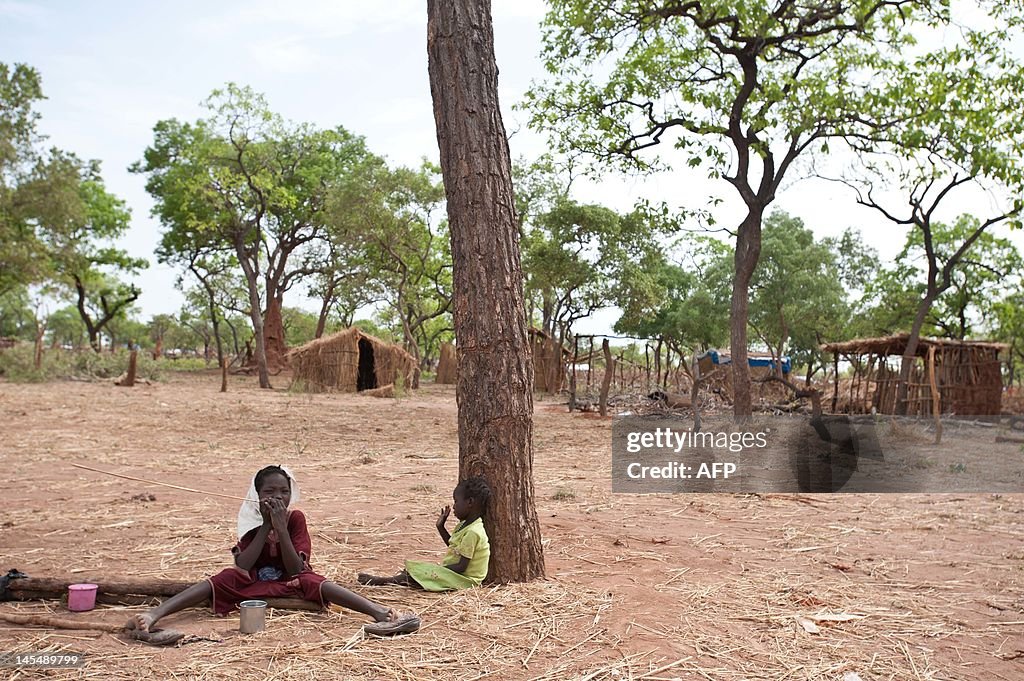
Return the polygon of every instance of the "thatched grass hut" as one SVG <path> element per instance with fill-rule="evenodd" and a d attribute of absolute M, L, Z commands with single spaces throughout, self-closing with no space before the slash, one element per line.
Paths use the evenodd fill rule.
<path fill-rule="evenodd" d="M 440 346 L 438 363 L 435 380 L 436 384 L 454 384 L 457 380 L 457 358 L 456 349 L 454 345 L 450 343 L 442 343 Z"/>
<path fill-rule="evenodd" d="M 908 383 L 908 415 L 931 415 L 939 413 L 962 415 L 997 415 L 1001 412 L 1002 376 L 1000 353 L 1009 348 L 1005 344 L 983 341 L 961 341 L 942 339 L 920 338 Z M 907 345 L 909 333 L 884 337 L 859 339 L 821 345 L 822 350 L 833 353 L 835 378 L 833 384 L 832 410 L 851 413 L 869 413 L 873 407 L 880 414 L 895 414 L 901 359 Z M 854 373 L 850 379 L 839 381 L 839 363 L 841 359 L 851 364 Z"/>
<path fill-rule="evenodd" d="M 290 351 L 288 355 L 289 362 L 294 371 L 292 386 L 307 392 L 353 392 L 376 389 L 389 385 L 403 384 L 406 388 L 415 387 L 417 364 L 415 358 L 399 345 L 385 342 L 354 327 L 314 340 Z"/>
<path fill-rule="evenodd" d="M 561 346 L 556 340 L 540 329 L 531 327 L 528 330 L 535 377 L 534 390 L 554 392 L 562 388 L 572 352 Z M 440 352 L 435 384 L 453 384 L 457 382 L 458 369 L 457 346 L 444 342 L 440 347 Z"/>
<path fill-rule="evenodd" d="M 534 386 L 535 390 L 555 392 L 561 389 L 568 370 L 568 363 L 571 358 L 572 352 L 560 344 L 557 339 L 550 336 L 542 330 L 532 327 L 528 330 L 535 375 Z"/>

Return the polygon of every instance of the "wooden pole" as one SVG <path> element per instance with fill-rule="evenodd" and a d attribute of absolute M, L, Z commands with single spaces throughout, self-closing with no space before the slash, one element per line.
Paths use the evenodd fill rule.
<path fill-rule="evenodd" d="M 588 366 L 587 373 L 587 387 L 588 399 L 590 396 L 591 382 L 593 371 L 594 340 L 595 338 L 591 335 L 589 339 Z"/>
<path fill-rule="evenodd" d="M 614 371 L 614 361 L 611 354 L 609 340 L 605 337 L 602 342 L 602 350 L 604 355 L 606 366 L 599 399 L 599 408 L 601 416 L 607 416 L 607 400 Z"/>
<path fill-rule="evenodd" d="M 123 387 L 133 387 L 135 383 L 137 367 L 137 350 L 132 349 L 130 354 L 128 370 L 126 379 L 120 384 Z"/>
<path fill-rule="evenodd" d="M 35 350 L 34 357 L 34 367 L 37 371 L 41 368 L 43 352 L 43 340 L 46 328 L 46 322 L 37 320 L 36 325 Z"/>
<path fill-rule="evenodd" d="M 660 337 L 656 346 L 653 351 L 654 359 L 654 373 L 656 382 L 660 380 L 661 372 L 661 352 L 662 340 Z M 656 388 L 661 386 L 657 385 Z"/>
<path fill-rule="evenodd" d="M 833 408 L 830 412 L 836 413 L 836 408 L 839 404 L 839 349 L 835 352 L 833 352 Z"/>
<path fill-rule="evenodd" d="M 576 391 L 577 387 L 576 372 L 578 358 L 579 342 L 579 337 L 574 335 L 574 347 L 572 360 L 572 364 L 570 370 L 570 388 L 569 413 L 575 410 L 577 398 Z"/>
<path fill-rule="evenodd" d="M 644 351 L 645 349 L 645 364 L 646 388 L 645 393 L 650 392 L 651 388 L 650 381 L 651 377 L 650 354 L 650 344 L 645 340 Z"/>
<path fill-rule="evenodd" d="M 618 369 L 619 373 L 619 380 L 618 382 L 619 390 L 622 390 L 625 384 L 624 374 L 623 355 L 624 353 L 620 352 L 618 358 L 616 358 L 615 363 Z"/>
<path fill-rule="evenodd" d="M 937 386 L 935 368 L 935 345 L 929 345 L 928 352 L 928 360 L 929 380 L 932 398 L 932 409 L 936 427 L 935 444 L 940 444 L 942 433 L 941 410 L 941 400 L 939 391 Z"/>
<path fill-rule="evenodd" d="M 694 352 L 692 360 L 692 366 L 691 405 L 694 415 L 693 428 L 693 432 L 700 432 L 702 427 L 700 407 L 698 399 L 700 386 L 702 381 L 700 372 L 700 368 L 696 352 Z"/>

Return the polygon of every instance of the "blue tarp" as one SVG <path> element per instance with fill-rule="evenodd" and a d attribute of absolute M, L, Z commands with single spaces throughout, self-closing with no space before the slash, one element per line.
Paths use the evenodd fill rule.
<path fill-rule="evenodd" d="M 726 365 L 731 363 L 731 358 L 727 355 L 722 355 L 716 350 L 709 350 L 698 357 L 698 360 L 709 357 L 714 365 Z M 748 357 L 748 365 L 751 367 L 775 367 L 775 360 L 769 357 Z M 791 372 L 791 362 L 789 357 L 783 357 L 781 362 L 783 374 L 787 374 Z"/>

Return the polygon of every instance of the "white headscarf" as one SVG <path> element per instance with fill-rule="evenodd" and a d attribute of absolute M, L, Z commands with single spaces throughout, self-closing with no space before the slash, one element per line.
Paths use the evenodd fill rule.
<path fill-rule="evenodd" d="M 259 498 L 255 483 L 255 473 L 251 480 L 249 489 L 245 499 L 239 507 L 237 530 L 239 539 L 253 529 L 262 526 L 263 520 L 259 505 Z M 293 472 L 286 466 L 280 466 L 284 471 L 290 480 L 291 494 L 289 509 L 300 500 L 299 486 Z"/>

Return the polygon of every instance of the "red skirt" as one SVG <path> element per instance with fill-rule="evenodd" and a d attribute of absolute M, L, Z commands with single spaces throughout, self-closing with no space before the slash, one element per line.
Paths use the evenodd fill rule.
<path fill-rule="evenodd" d="M 248 572 L 232 566 L 207 579 L 212 587 L 212 610 L 219 615 L 224 615 L 235 609 L 241 601 L 253 599 L 278 598 L 298 598 L 316 603 L 323 607 L 324 603 L 321 591 L 321 587 L 326 578 L 311 571 L 305 571 L 288 580 L 262 581 L 256 579 Z"/>

